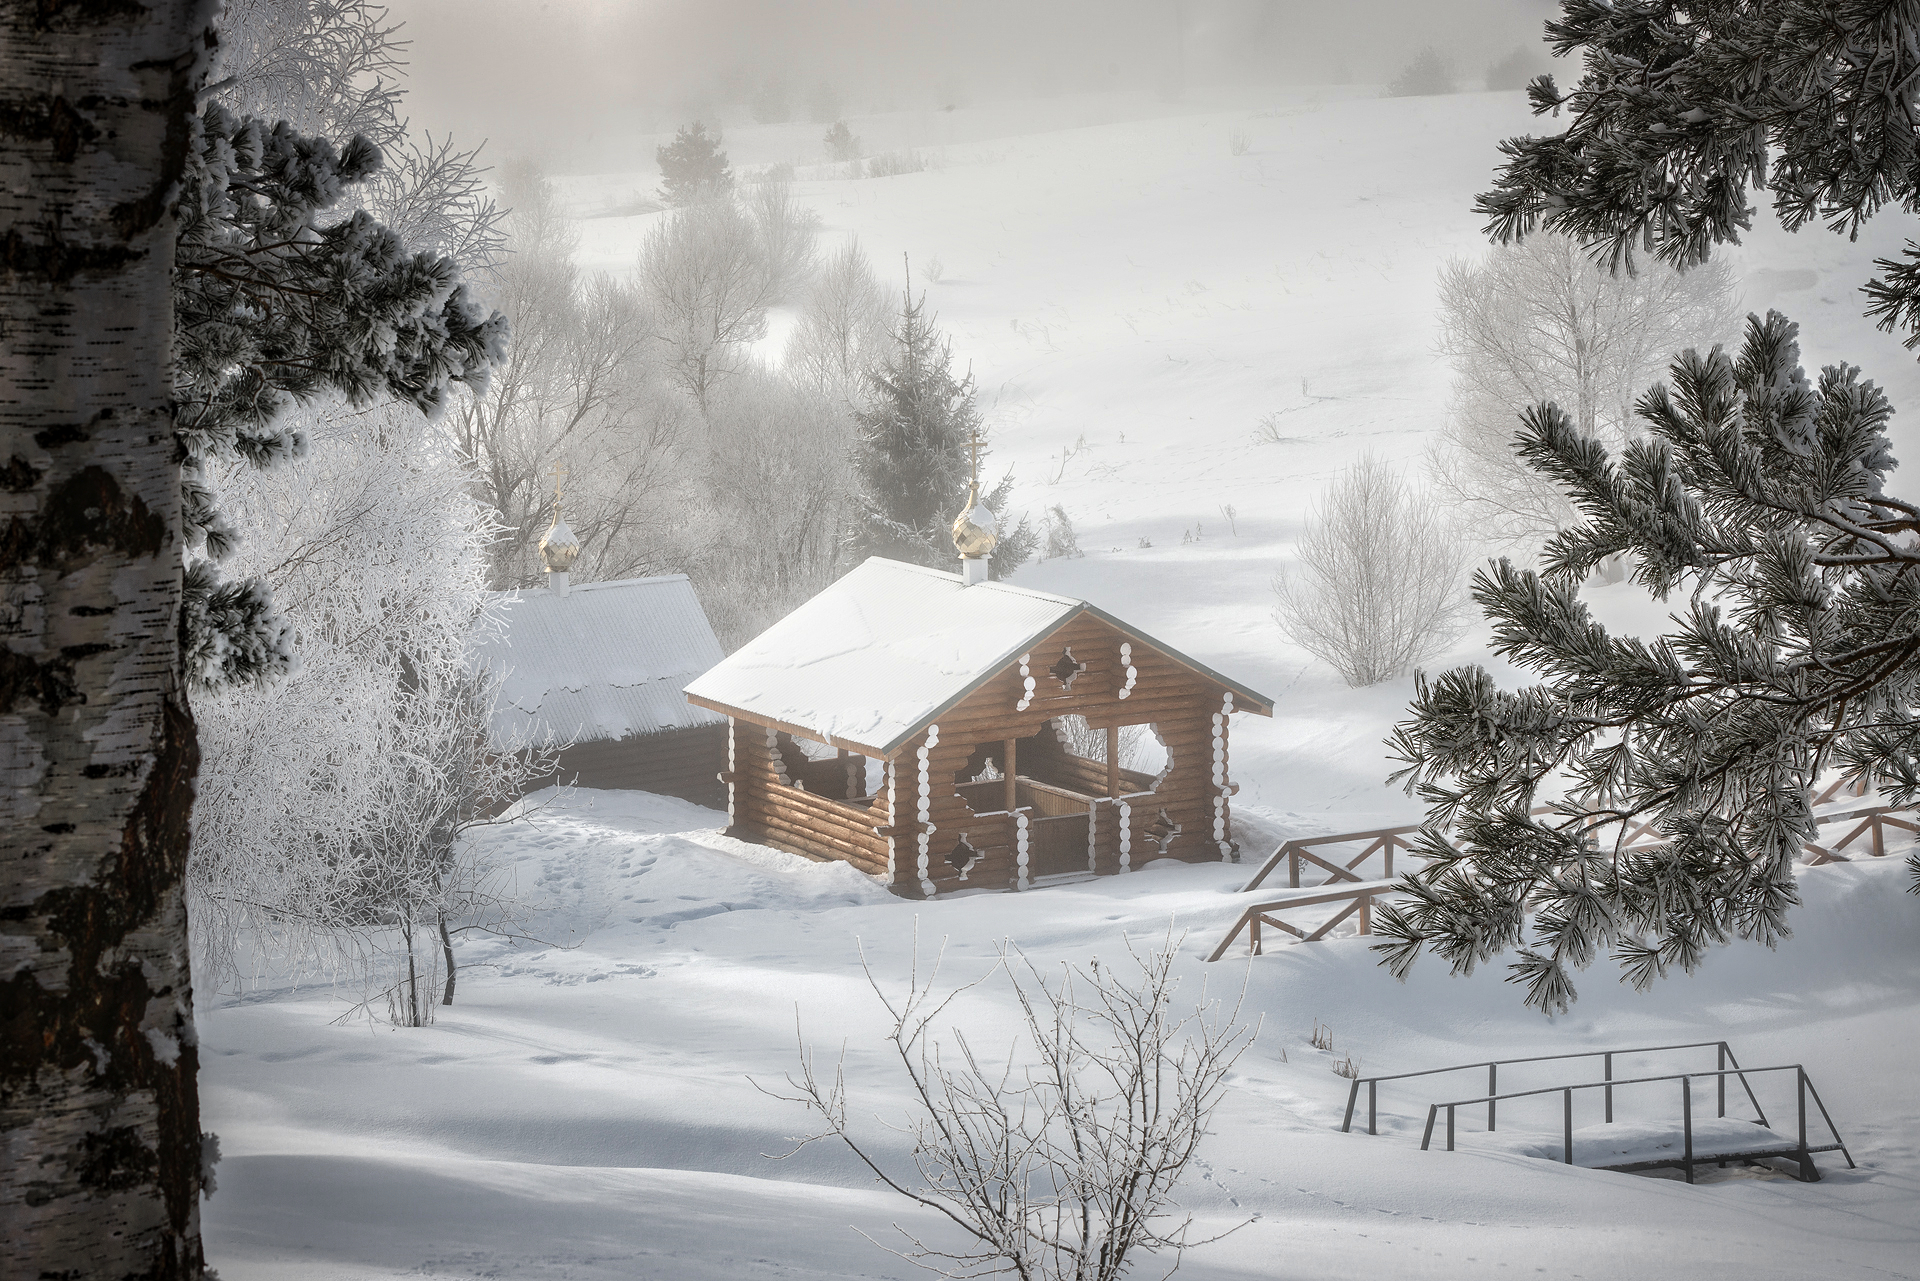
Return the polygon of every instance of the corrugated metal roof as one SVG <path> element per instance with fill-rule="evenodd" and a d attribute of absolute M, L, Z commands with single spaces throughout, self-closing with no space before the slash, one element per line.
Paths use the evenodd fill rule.
<path fill-rule="evenodd" d="M 497 743 L 516 744 L 547 739 L 594 741 L 723 722 L 725 717 L 689 704 L 681 691 L 690 679 L 721 661 L 724 654 L 685 574 L 576 585 L 563 598 L 548 590 L 526 591 L 498 606 L 501 627 L 476 641 L 476 661 L 504 675 L 491 729 Z"/>
<path fill-rule="evenodd" d="M 967 588 L 958 575 L 876 557 L 869 559 L 688 686 L 687 693 L 764 719 L 807 728 L 831 742 L 840 741 L 891 753 L 949 703 L 1003 667 L 1027 645 L 1085 607 L 1081 601 L 992 582 Z"/>

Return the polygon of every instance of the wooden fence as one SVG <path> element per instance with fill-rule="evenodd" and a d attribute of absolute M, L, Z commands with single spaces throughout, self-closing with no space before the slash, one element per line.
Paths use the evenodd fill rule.
<path fill-rule="evenodd" d="M 1408 853 L 1423 824 L 1288 840 L 1278 847 L 1240 892 L 1257 891 L 1283 864 L 1287 869 L 1289 890 L 1309 889 L 1317 893 L 1291 893 L 1248 906 L 1206 959 L 1217 961 L 1244 932 L 1252 955 L 1263 954 L 1262 929 L 1277 929 L 1301 942 L 1321 941 L 1337 926 L 1357 915 L 1357 934 L 1371 934 L 1374 899 L 1397 892 L 1394 869 L 1395 853 Z M 1855 856 L 1885 857 L 1887 827 L 1920 836 L 1913 806 L 1880 805 L 1814 816 L 1815 828 L 1855 822 L 1840 839 L 1824 843 L 1803 841 L 1807 866 L 1849 861 Z M 1310 930 L 1280 919 L 1281 912 L 1345 902 L 1335 915 Z M 1635 824 L 1619 843 L 1620 850 L 1648 850 L 1662 845 L 1649 820 Z M 1864 797 L 1866 785 L 1835 782 L 1812 796 L 1813 806 L 1831 803 L 1844 790 Z M 1313 852 L 1329 846 L 1361 844 L 1361 852 L 1345 861 Z M 1301 878 L 1306 867 L 1325 870 L 1325 880 L 1303 887 Z M 1377 877 L 1361 875 L 1362 864 L 1379 855 L 1382 869 Z M 1618 819 L 1596 818 L 1589 831 L 1616 824 Z M 1534 808 L 1534 815 L 1567 811 L 1552 805 Z M 1866 848 L 1852 848 L 1865 836 Z"/>

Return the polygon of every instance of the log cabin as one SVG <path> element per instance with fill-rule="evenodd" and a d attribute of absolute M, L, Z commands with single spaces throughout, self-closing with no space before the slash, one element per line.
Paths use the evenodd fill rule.
<path fill-rule="evenodd" d="M 907 897 L 928 897 L 968 888 L 1016 889 L 1131 870 L 1155 859 L 1233 860 L 1229 728 L 1234 713 L 1271 716 L 1272 701 L 1080 599 L 987 581 L 983 556 L 964 556 L 960 574 L 879 558 L 867 561 L 686 687 L 688 701 L 728 720 L 727 808 L 730 834 L 816 859 L 846 861 Z M 1119 738 L 1127 726 L 1149 726 L 1166 751 L 1165 765 L 1152 774 L 1123 767 Z M 1074 750 L 1091 728 L 1105 750 Z M 963 517 L 991 518 L 974 504 Z"/>
<path fill-rule="evenodd" d="M 536 743 L 560 747 L 554 772 L 529 781 L 528 791 L 556 783 L 599 789 L 630 789 L 672 795 L 718 810 L 726 798 L 718 776 L 726 766 L 726 718 L 688 702 L 681 687 L 720 660 L 724 653 L 686 574 L 580 584 L 568 581 L 579 546 L 559 514 L 539 545 L 548 581 L 544 589 L 502 594 L 490 612 L 498 624 L 475 639 L 475 660 L 501 678 L 489 732 L 496 750 L 517 751 Z"/>

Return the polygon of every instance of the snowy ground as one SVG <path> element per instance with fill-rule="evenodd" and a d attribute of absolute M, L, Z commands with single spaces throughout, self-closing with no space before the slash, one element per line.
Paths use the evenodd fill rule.
<path fill-rule="evenodd" d="M 800 1109 L 757 1092 L 795 1065 L 794 1016 L 829 1057 L 843 1044 L 858 1111 L 897 1117 L 905 1100 L 880 1051 L 881 1024 L 859 968 L 859 945 L 897 988 L 918 934 L 923 954 L 948 939 L 946 973 L 957 983 L 986 971 L 1005 936 L 1045 961 L 1117 956 L 1123 939 L 1188 927 L 1182 981 L 1230 995 L 1244 979 L 1260 1039 L 1242 1061 L 1184 1199 L 1202 1228 L 1249 1227 L 1186 1258 L 1183 1277 L 1441 1277 L 1920 1276 L 1920 1105 L 1910 1087 L 1920 1031 L 1920 945 L 1896 860 L 1809 870 L 1794 938 L 1776 953 L 1746 944 L 1715 955 L 1702 972 L 1640 997 L 1595 971 L 1572 1015 L 1552 1022 L 1523 1011 L 1497 971 L 1460 981 L 1427 964 L 1403 987 L 1373 965 L 1362 940 L 1342 940 L 1207 966 L 1199 958 L 1236 911 L 1240 867 L 1165 865 L 1083 886 L 913 905 L 890 898 L 845 866 L 816 864 L 719 837 L 715 813 L 634 793 L 580 793 L 493 838 L 542 912 L 535 926 L 550 935 L 596 925 L 575 950 L 469 947 L 458 1002 L 429 1030 L 330 1022 L 345 1006 L 327 991 L 281 992 L 203 1012 L 205 1114 L 226 1152 L 207 1214 L 209 1250 L 226 1280 L 403 1276 L 569 1278 L 905 1277 L 913 1272 L 857 1235 L 938 1231 L 828 1149 L 779 1164 L 766 1158 L 805 1126 Z M 1380 1136 L 1336 1132 L 1348 1085 L 1329 1068 L 1350 1053 L 1372 1074 L 1508 1055 L 1725 1038 L 1746 1066 L 1805 1062 L 1861 1168 L 1822 1156 L 1823 1183 L 1709 1173 L 1699 1185 L 1566 1167 L 1558 1162 L 1559 1099 L 1507 1108 L 1495 1147 L 1463 1116 L 1460 1152 L 1417 1151 L 1425 1103 L 1448 1095 L 1383 1086 Z M 985 1045 L 1014 1017 L 1002 988 L 988 987 L 957 1018 Z M 1678 1097 L 1621 1092 L 1621 1125 L 1674 1122 Z M 1618 1064 L 1618 1074 L 1713 1065 L 1709 1051 L 1687 1064 Z M 1307 1044 L 1316 1020 L 1333 1028 L 1331 1053 Z M 1579 1103 L 1584 1155 L 1599 1102 Z M 1509 1068 L 1502 1088 L 1552 1083 Z M 1791 1110 L 1759 1086 L 1776 1127 Z"/>
<path fill-rule="evenodd" d="M 949 937 L 948 973 L 972 978 L 1009 936 L 1044 962 L 1114 956 L 1123 937 L 1187 928 L 1185 980 L 1247 993 L 1262 1036 L 1242 1065 L 1185 1200 L 1204 1228 L 1252 1225 L 1187 1259 L 1182 1276 L 1920 1277 L 1920 1105 L 1911 1088 L 1920 1032 L 1920 934 L 1897 860 L 1809 870 L 1793 937 L 1777 953 L 1740 945 L 1644 997 L 1590 973 L 1573 1014 L 1553 1022 L 1525 1012 L 1498 971 L 1456 981 L 1429 964 L 1398 986 L 1353 939 L 1206 967 L 1198 959 L 1235 915 L 1243 867 L 1159 867 L 1097 884 L 913 905 L 889 898 L 856 873 L 725 840 L 716 814 L 639 795 L 581 793 L 494 837 L 550 937 L 582 939 L 577 949 L 469 945 L 458 1004 L 423 1031 L 331 1022 L 346 1004 L 325 988 L 272 988 L 203 1007 L 205 1118 L 226 1152 L 207 1217 L 209 1252 L 226 1280 L 403 1276 L 570 1278 L 898 1277 L 913 1271 L 861 1239 L 896 1222 L 935 1232 L 826 1151 L 769 1162 L 805 1118 L 755 1089 L 793 1066 L 796 1006 L 810 1040 L 847 1050 L 850 1080 L 870 1112 L 898 1110 L 855 940 L 889 980 L 903 974 L 917 923 L 924 950 Z M 1434 271 L 1446 257 L 1479 250 L 1470 197 L 1488 182 L 1497 137 L 1532 127 L 1519 94 L 1389 102 L 1298 95 L 1259 106 L 1171 115 L 1069 104 L 1053 129 L 985 112 L 894 123 L 905 142 L 945 129 L 935 170 L 891 179 L 800 183 L 832 234 L 857 233 L 877 264 L 910 254 L 960 358 L 971 362 L 1026 511 L 1064 504 L 1089 554 L 1023 569 L 1016 582 L 1085 596 L 1280 700 L 1275 718 L 1235 725 L 1238 810 L 1261 837 L 1359 828 L 1416 812 L 1384 785 L 1379 740 L 1407 699 L 1405 681 L 1354 692 L 1276 635 L 1267 590 L 1319 485 L 1364 450 L 1412 463 L 1444 412 L 1447 372 L 1432 356 Z M 1451 1153 L 1419 1153 L 1415 1098 L 1384 1093 L 1380 1137 L 1336 1133 L 1345 1087 L 1330 1062 L 1352 1053 L 1369 1074 L 1500 1056 L 1725 1037 L 1747 1063 L 1806 1062 L 1862 1169 L 1823 1156 L 1824 1183 L 1727 1175 L 1696 1185 L 1568 1168 L 1515 1149 L 1558 1142 L 1557 1101 Z M 1897 249 L 1900 227 L 1885 218 L 1860 241 L 1764 229 L 1734 255 L 1750 306 L 1780 305 L 1803 324 L 1809 364 L 1846 356 L 1890 388 L 1896 405 L 1920 406 L 1920 370 L 1857 314 L 1871 258 Z M 585 263 L 620 270 L 632 262 L 646 217 L 585 217 Z M 602 213 L 655 179 L 639 172 L 569 180 L 582 214 Z M 730 132 L 736 162 L 800 157 L 809 137 Z M 1002 996 L 982 994 L 960 1016 L 983 1039 L 1011 1017 Z M 1306 1045 L 1316 1019 L 1334 1029 L 1331 1054 Z M 1254 428 L 1273 413 L 1284 441 L 1257 443 Z M 1248 131 L 1248 153 L 1230 155 L 1227 132 Z"/>

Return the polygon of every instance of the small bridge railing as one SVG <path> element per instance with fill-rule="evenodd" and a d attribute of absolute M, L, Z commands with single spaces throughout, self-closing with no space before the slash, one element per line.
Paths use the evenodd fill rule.
<path fill-rule="evenodd" d="M 1852 1168 L 1857 1168 L 1802 1064 L 1741 1068 L 1727 1041 L 1718 1041 L 1548 1055 L 1490 1061 L 1356 1079 L 1351 1084 L 1341 1131 L 1350 1133 L 1361 1086 L 1368 1088 L 1368 1134 L 1377 1134 L 1378 1083 L 1484 1069 L 1489 1073 L 1486 1095 L 1429 1104 L 1420 1150 L 1429 1150 L 1441 1109 L 1445 1109 L 1445 1150 L 1455 1150 L 1456 1110 L 1486 1104 L 1488 1133 L 1496 1130 L 1498 1103 L 1559 1093 L 1563 1096 L 1562 1123 L 1563 1163 L 1573 1164 L 1573 1093 L 1577 1090 L 1603 1090 L 1605 1124 L 1614 1122 L 1614 1089 L 1676 1080 L 1681 1083 L 1683 1149 L 1681 1155 L 1595 1167 L 1619 1171 L 1678 1167 L 1692 1183 L 1697 1165 L 1790 1156 L 1798 1161 L 1803 1182 L 1819 1180 L 1812 1154 L 1839 1150 Z M 1771 1135 L 1770 1124 L 1747 1077 L 1786 1071 L 1796 1072 L 1797 1140 L 1785 1145 L 1764 1143 L 1732 1152 L 1695 1153 L 1692 1082 L 1697 1078 L 1714 1078 L 1718 1118 L 1727 1116 L 1727 1078 L 1736 1077 L 1757 1117 L 1756 1124 Z M 1604 1076 L 1599 1080 L 1502 1093 L 1498 1091 L 1498 1067 L 1596 1058 L 1603 1059 Z M 1716 1049 L 1717 1063 L 1715 1069 L 1641 1077 L 1614 1078 L 1615 1056 L 1656 1054 L 1705 1048 Z M 1810 1094 L 1833 1143 L 1809 1146 L 1807 1131 L 1807 1101 Z"/>
<path fill-rule="evenodd" d="M 1352 916 L 1358 915 L 1358 934 L 1371 935 L 1374 900 L 1395 892 L 1394 865 L 1396 853 L 1408 853 L 1425 826 L 1417 824 L 1358 832 L 1289 839 L 1281 844 L 1242 888 L 1243 893 L 1257 890 L 1284 864 L 1288 869 L 1288 890 L 1301 890 L 1303 868 L 1310 865 L 1326 871 L 1325 881 L 1303 887 L 1319 893 L 1280 895 L 1247 907 L 1206 959 L 1217 961 L 1242 934 L 1248 935 L 1249 955 L 1263 955 L 1262 928 L 1278 929 L 1303 942 L 1319 941 Z M 1867 855 L 1885 857 L 1888 827 L 1920 836 L 1920 825 L 1911 806 L 1882 805 L 1814 816 L 1815 828 L 1859 820 L 1840 839 L 1824 843 L 1806 839 L 1802 844 L 1808 867 L 1851 860 L 1848 847 L 1867 836 Z M 1279 919 L 1284 911 L 1343 901 L 1349 905 L 1310 931 Z M 1619 849 L 1646 850 L 1661 845 L 1651 821 L 1637 821 L 1620 838 Z M 1344 861 L 1313 852 L 1327 846 L 1361 844 L 1360 853 Z M 1812 796 L 1813 805 L 1829 804 L 1848 785 L 1840 780 Z M 1377 854 L 1383 859 L 1380 879 L 1361 875 L 1361 866 Z M 1597 815 L 1591 831 L 1613 825 L 1622 820 Z M 1560 806 L 1534 807 L 1532 814 L 1571 813 Z M 1853 795 L 1865 795 L 1865 785 L 1854 784 Z"/>

